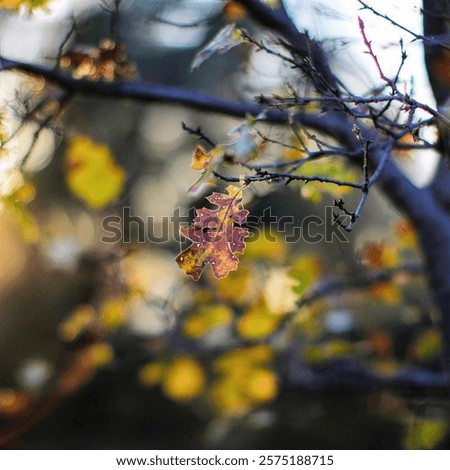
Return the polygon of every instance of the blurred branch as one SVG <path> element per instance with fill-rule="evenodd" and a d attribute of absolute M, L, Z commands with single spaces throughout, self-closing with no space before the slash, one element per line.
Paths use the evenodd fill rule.
<path fill-rule="evenodd" d="M 38 141 L 39 137 L 44 129 L 50 126 L 52 122 L 56 119 L 62 114 L 72 98 L 72 94 L 65 94 L 59 101 L 59 105 L 57 110 L 53 113 L 49 113 L 47 117 L 40 122 L 39 123 L 37 128 L 34 132 L 32 137 L 32 141 L 30 146 L 21 163 L 21 168 L 24 168 Z"/>
<path fill-rule="evenodd" d="M 394 269 L 387 269 L 383 270 L 362 272 L 355 276 L 348 278 L 341 278 L 334 280 L 326 279 L 321 282 L 298 302 L 298 306 L 302 307 L 324 297 L 350 289 L 365 289 L 377 283 L 391 281 L 398 273 L 406 273 L 415 275 L 424 274 L 424 265 L 414 263 L 400 266 Z"/>
<path fill-rule="evenodd" d="M 354 117 L 346 115 L 347 109 L 316 113 L 298 112 L 291 116 L 286 112 L 276 109 L 269 109 L 259 104 L 244 102 L 235 102 L 194 91 L 180 88 L 135 81 L 113 82 L 78 80 L 60 70 L 53 70 L 37 65 L 26 64 L 8 59 L 1 59 L 2 70 L 18 69 L 40 75 L 49 80 L 55 82 L 66 91 L 91 94 L 113 98 L 133 99 L 149 103 L 154 102 L 183 104 L 199 110 L 219 113 L 243 118 L 249 114 L 256 116 L 265 109 L 267 112 L 266 122 L 288 124 L 293 121 L 307 128 L 312 128 L 325 135 L 333 136 L 346 150 L 354 162 L 360 165 L 362 161 L 361 149 L 353 131 Z M 437 198 L 431 188 L 417 188 L 402 174 L 389 157 L 391 152 L 386 152 L 386 147 L 396 140 L 392 137 L 386 136 L 380 139 L 380 132 L 359 124 L 363 140 L 374 142 L 371 147 L 371 163 L 375 169 L 381 167 L 377 173 L 377 180 L 395 206 L 404 212 L 407 217 L 414 223 L 420 238 L 429 269 L 437 303 L 443 315 L 444 333 L 445 342 L 448 348 L 445 354 L 450 360 L 450 272 L 447 267 L 450 263 L 450 215 Z M 262 179 L 279 179 L 292 180 L 292 175 L 267 173 Z M 261 6 L 260 2 L 239 0 L 242 3 L 257 4 Z M 283 13 L 278 12 L 283 21 L 287 20 Z M 403 133 L 410 130 L 404 128 Z"/>
<path fill-rule="evenodd" d="M 319 42 L 312 39 L 305 33 L 301 33 L 296 27 L 289 16 L 284 6 L 282 1 L 280 1 L 280 6 L 276 8 L 268 6 L 259 0 L 235 0 L 239 3 L 243 5 L 256 22 L 278 33 L 287 40 L 292 51 L 298 55 L 303 59 L 303 64 L 302 69 L 312 81 L 317 89 L 321 92 L 326 94 L 330 94 L 330 89 L 337 93 L 338 85 L 338 81 L 330 68 L 328 58 Z"/>
<path fill-rule="evenodd" d="M 183 122 L 182 123 L 182 129 L 189 134 L 197 136 L 199 141 L 204 141 L 213 147 L 216 145 L 214 142 L 203 133 L 200 127 L 198 127 L 194 129 L 188 126 Z"/>
<path fill-rule="evenodd" d="M 422 367 L 413 367 L 405 368 L 391 375 L 382 375 L 368 369 L 366 364 L 353 360 L 348 359 L 332 361 L 320 366 L 312 367 L 294 360 L 288 362 L 288 377 L 291 383 L 298 387 L 313 390 L 327 390 L 339 388 L 351 389 L 353 391 L 367 391 L 383 387 L 394 387 L 424 390 L 429 391 L 433 389 L 445 393 L 449 390 L 445 372 L 436 372 Z"/>
<path fill-rule="evenodd" d="M 247 114 L 257 115 L 266 108 L 257 104 L 241 102 L 233 102 L 187 89 L 155 84 L 139 81 L 108 82 L 77 79 L 59 69 L 54 70 L 35 64 L 28 64 L 0 57 L 0 70 L 16 69 L 39 75 L 67 90 L 73 92 L 93 94 L 115 98 L 124 98 L 133 99 L 145 102 L 174 103 L 188 105 L 198 110 L 216 112 L 238 117 L 243 117 Z M 282 123 L 287 121 L 287 115 L 277 111 L 269 111 L 268 121 L 275 123 Z"/>
<path fill-rule="evenodd" d="M 361 96 L 351 96 L 301 97 L 287 98 L 278 96 L 266 97 L 261 94 L 258 98 L 258 102 L 267 106 L 273 106 L 279 108 L 289 108 L 301 106 L 305 106 L 312 103 L 325 104 L 331 104 L 336 103 L 341 104 L 348 103 L 357 105 L 362 104 L 373 104 L 386 102 L 388 103 L 396 101 L 405 105 L 414 110 L 418 108 L 427 112 L 437 120 L 446 126 L 450 128 L 450 120 L 443 114 L 425 103 L 420 102 L 409 96 L 402 93 L 396 89 L 393 93 L 389 95 Z M 356 110 L 354 111 L 349 108 L 345 108 L 349 113 L 355 117 L 371 119 L 373 117 L 369 114 L 360 115 Z M 383 78 L 394 85 L 394 82 L 386 77 Z"/>
<path fill-rule="evenodd" d="M 58 49 L 58 50 L 55 63 L 55 68 L 58 68 L 59 66 L 60 61 L 64 51 L 65 46 L 66 46 L 70 39 L 72 35 L 76 32 L 77 28 L 75 17 L 73 17 L 71 26 L 67 32 L 65 36 Z"/>
<path fill-rule="evenodd" d="M 438 38 L 442 38 L 438 43 L 434 42 L 424 42 L 425 62 L 431 86 L 438 106 L 443 105 L 449 97 L 450 93 L 448 83 L 448 67 L 450 42 L 450 29 L 448 21 L 445 17 L 445 13 L 448 13 L 448 5 L 446 9 L 444 2 L 433 0 L 423 0 L 423 28 L 425 36 L 433 39 Z M 444 43 L 445 47 L 441 44 Z"/>
<path fill-rule="evenodd" d="M 209 26 L 215 23 L 221 18 L 221 14 L 210 17 L 204 18 L 193 22 L 189 22 L 185 23 L 173 21 L 157 16 L 152 17 L 151 20 L 159 23 L 184 29 L 193 28 L 197 28 L 203 26 Z"/>

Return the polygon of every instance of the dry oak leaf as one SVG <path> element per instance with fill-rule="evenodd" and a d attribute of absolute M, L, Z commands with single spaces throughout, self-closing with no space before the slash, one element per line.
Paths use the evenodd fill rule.
<path fill-rule="evenodd" d="M 196 216 L 191 227 L 181 227 L 180 231 L 182 235 L 193 242 L 189 247 L 177 256 L 176 260 L 180 268 L 194 279 L 198 280 L 207 264 L 211 265 L 213 275 L 218 279 L 226 277 L 230 271 L 237 270 L 239 261 L 235 253 L 243 253 L 245 246 L 244 240 L 249 234 L 248 229 L 239 226 L 246 222 L 248 211 L 242 208 L 242 197 L 240 188 L 231 185 L 226 188 L 227 194 L 219 193 L 214 193 L 206 199 L 217 207 L 217 209 L 200 208 L 196 210 Z"/>

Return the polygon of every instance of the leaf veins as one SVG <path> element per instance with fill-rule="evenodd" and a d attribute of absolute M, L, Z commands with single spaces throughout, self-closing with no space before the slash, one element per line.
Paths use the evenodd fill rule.
<path fill-rule="evenodd" d="M 214 209 L 202 208 L 196 210 L 196 215 L 192 225 L 180 229 L 181 234 L 193 242 L 189 247 L 177 256 L 176 260 L 180 268 L 194 279 L 198 280 L 207 264 L 211 265 L 213 275 L 218 279 L 226 277 L 230 271 L 237 270 L 239 261 L 235 253 L 243 253 L 245 246 L 244 240 L 249 234 L 248 229 L 240 226 L 247 221 L 248 211 L 242 208 L 242 197 L 240 188 L 230 185 L 226 190 L 228 194 L 214 193 L 206 199 L 218 207 Z"/>

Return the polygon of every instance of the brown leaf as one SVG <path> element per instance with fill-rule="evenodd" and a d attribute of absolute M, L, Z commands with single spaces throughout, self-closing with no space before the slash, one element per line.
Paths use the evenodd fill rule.
<path fill-rule="evenodd" d="M 192 155 L 192 161 L 191 165 L 192 169 L 197 170 L 202 170 L 206 169 L 208 165 L 211 160 L 211 156 L 210 152 L 207 152 L 201 145 L 197 145 Z"/>
<path fill-rule="evenodd" d="M 197 215 L 191 226 L 181 228 L 179 232 L 194 243 L 176 257 L 177 265 L 195 280 L 199 279 L 206 265 L 210 263 L 214 276 L 219 279 L 226 277 L 230 272 L 237 269 L 239 261 L 235 253 L 243 253 L 245 246 L 244 240 L 249 234 L 248 229 L 238 226 L 246 222 L 248 211 L 242 208 L 242 202 L 241 189 L 230 185 L 227 189 L 228 194 L 214 193 L 206 199 L 216 205 L 216 209 L 201 208 L 196 211 Z"/>

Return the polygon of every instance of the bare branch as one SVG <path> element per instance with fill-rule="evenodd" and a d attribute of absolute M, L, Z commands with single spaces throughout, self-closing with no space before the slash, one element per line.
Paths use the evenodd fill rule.
<path fill-rule="evenodd" d="M 444 43 L 433 37 L 429 37 L 416 33 L 395 21 L 392 18 L 385 14 L 380 13 L 371 6 L 361 0 L 357 1 L 363 6 L 362 10 L 366 9 L 371 11 L 375 15 L 384 19 L 391 23 L 391 24 L 408 33 L 414 37 L 414 40 L 421 40 L 425 42 L 423 43 L 434 45 L 438 45 L 450 51 L 450 46 Z"/>

